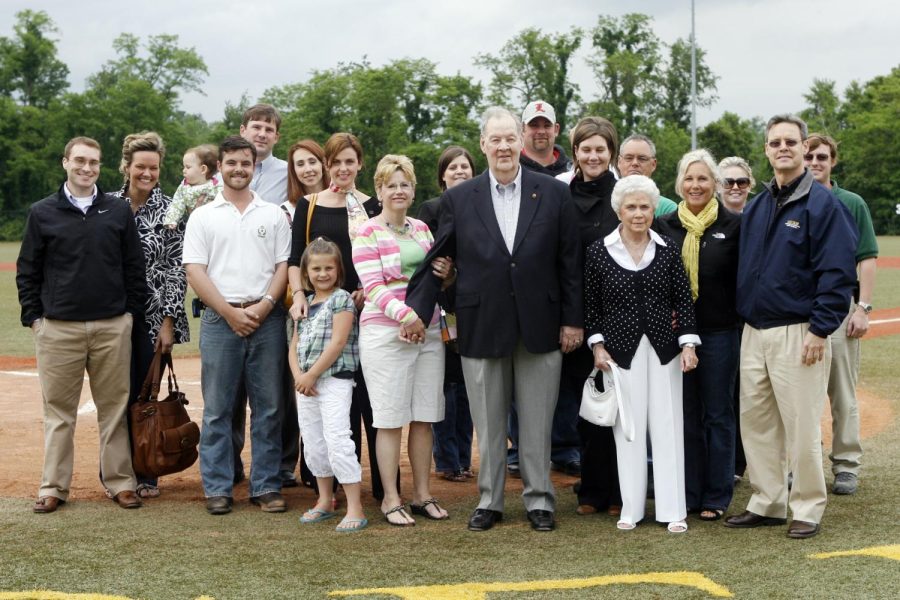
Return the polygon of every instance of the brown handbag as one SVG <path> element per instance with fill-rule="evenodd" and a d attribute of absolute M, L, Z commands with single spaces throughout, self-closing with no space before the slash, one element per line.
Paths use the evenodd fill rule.
<path fill-rule="evenodd" d="M 180 392 L 174 372 L 171 354 L 162 354 L 159 349 L 154 357 L 137 401 L 130 409 L 133 466 L 136 476 L 155 477 L 182 471 L 190 467 L 197 460 L 200 429 L 189 417 L 185 408 L 188 402 L 184 394 Z M 158 399 L 162 373 L 168 367 L 168 396 L 162 400 Z"/>

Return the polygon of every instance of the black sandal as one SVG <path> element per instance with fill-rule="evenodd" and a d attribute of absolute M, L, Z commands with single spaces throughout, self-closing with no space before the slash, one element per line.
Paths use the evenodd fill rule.
<path fill-rule="evenodd" d="M 431 520 L 445 520 L 449 518 L 449 514 L 445 516 L 437 517 L 433 516 L 427 509 L 428 505 L 433 505 L 438 511 L 443 510 L 435 498 L 431 498 L 426 500 L 420 505 L 410 503 L 411 512 L 416 515 L 422 516 Z"/>
<path fill-rule="evenodd" d="M 700 520 L 707 521 L 716 521 L 722 518 L 725 511 L 721 509 L 708 508 L 704 508 L 700 510 L 699 516 Z M 709 514 L 703 514 L 705 513 L 711 513 Z"/>
<path fill-rule="evenodd" d="M 401 504 L 383 513 L 386 520 L 390 525 L 398 527 L 407 527 L 414 526 L 415 523 L 406 511 L 404 506 L 405 505 Z M 397 523 L 390 520 L 389 515 L 398 512 L 404 517 L 411 520 L 410 522 Z"/>

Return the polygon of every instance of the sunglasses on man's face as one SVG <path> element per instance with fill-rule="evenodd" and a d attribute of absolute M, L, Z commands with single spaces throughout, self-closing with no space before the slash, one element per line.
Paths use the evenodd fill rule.
<path fill-rule="evenodd" d="M 804 156 L 804 160 L 807 162 L 811 162 L 815 159 L 819 162 L 828 162 L 831 158 L 830 154 L 826 153 L 809 153 Z"/>
<path fill-rule="evenodd" d="M 723 182 L 725 189 L 731 189 L 736 185 L 741 190 L 748 188 L 750 184 L 750 179 L 746 177 L 741 177 L 739 178 L 725 178 Z"/>

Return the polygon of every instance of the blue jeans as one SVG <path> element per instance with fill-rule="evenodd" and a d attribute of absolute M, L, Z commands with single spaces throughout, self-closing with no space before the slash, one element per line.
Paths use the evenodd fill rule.
<path fill-rule="evenodd" d="M 200 443 L 200 470 L 206 497 L 232 496 L 234 469 L 232 422 L 237 403 L 239 386 L 244 382 L 251 410 L 251 450 L 250 497 L 256 497 L 271 492 L 280 492 L 282 486 L 279 471 L 281 457 L 282 377 L 286 359 L 285 312 L 280 305 L 275 307 L 254 333 L 243 338 L 234 333 L 224 318 L 208 307 L 202 315 L 200 340 L 201 362 L 201 383 L 204 402 L 203 424 Z"/>
<path fill-rule="evenodd" d="M 704 508 L 726 510 L 733 496 L 736 417 L 733 402 L 734 381 L 739 359 L 739 331 L 734 330 L 701 334 L 702 343 L 696 350 L 699 361 L 697 369 L 684 375 L 683 400 L 686 504 L 689 511 Z"/>
<path fill-rule="evenodd" d="M 433 424 L 434 441 L 433 449 L 436 471 L 440 473 L 452 473 L 470 468 L 473 436 L 473 424 L 470 412 L 467 392 L 464 383 L 455 383 L 444 380 L 443 391 L 445 399 L 445 420 Z"/>
<path fill-rule="evenodd" d="M 551 461 L 556 464 L 562 465 L 581 460 L 580 449 L 581 442 L 578 430 L 578 416 L 581 399 L 581 390 L 573 391 L 561 385 L 559 391 L 558 401 L 554 413 L 551 434 Z M 518 420 L 514 398 L 510 408 L 508 424 L 508 434 L 511 444 L 507 456 L 507 464 L 519 464 L 518 439 Z"/>

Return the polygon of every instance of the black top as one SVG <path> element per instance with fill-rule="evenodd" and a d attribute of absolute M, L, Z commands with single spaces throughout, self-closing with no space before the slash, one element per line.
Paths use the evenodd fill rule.
<path fill-rule="evenodd" d="M 431 231 L 433 236 L 436 236 L 439 222 L 440 212 L 440 197 L 436 197 L 423 202 L 418 211 L 417 218 L 425 223 Z"/>
<path fill-rule="evenodd" d="M 600 238 L 587 251 L 585 270 L 585 318 L 588 335 L 603 334 L 605 348 L 620 367 L 628 369 L 642 336 L 647 336 L 662 364 L 669 362 L 680 353 L 677 337 L 697 333 L 689 283 L 680 258 L 680 252 L 671 238 L 663 237 L 666 246 L 657 244 L 654 258 L 647 267 L 638 271 L 631 271 L 619 265 L 611 256 Z M 672 327 L 673 310 L 678 328 L 675 332 Z"/>
<path fill-rule="evenodd" d="M 337 244 L 341 252 L 344 280 L 343 289 L 351 293 L 359 288 L 359 279 L 352 262 L 352 245 L 349 237 L 347 211 L 345 207 L 327 207 L 317 204 L 314 208 L 310 233 L 311 240 L 321 236 Z M 288 260 L 288 266 L 299 266 L 300 260 L 306 247 L 306 232 L 309 203 L 307 197 L 300 197 L 296 206 L 292 228 L 292 239 L 291 254 Z M 376 216 L 381 213 L 381 205 L 375 197 L 371 197 L 362 204 L 369 218 Z"/>
<path fill-rule="evenodd" d="M 417 218 L 425 223 L 431 231 L 433 236 L 436 236 L 440 214 L 440 196 L 426 201 L 420 206 Z M 461 365 L 461 359 L 458 353 L 453 351 L 450 346 L 446 346 L 445 359 L 445 382 L 456 383 L 464 383 L 464 378 Z M 444 299 L 439 296 L 439 300 Z"/>
<path fill-rule="evenodd" d="M 577 217 L 583 257 L 587 251 L 593 242 L 604 237 L 616 229 L 620 221 L 611 206 L 611 192 L 617 180 L 612 172 L 608 171 L 598 178 L 586 183 L 580 174 L 570 182 L 570 190 Z M 586 343 L 573 352 L 563 355 L 561 378 L 564 386 L 571 389 L 580 389 L 593 367 L 593 355 Z"/>
<path fill-rule="evenodd" d="M 554 177 L 567 171 L 571 170 L 573 164 L 566 154 L 562 146 L 555 144 L 554 146 L 555 158 L 554 162 L 546 166 L 542 165 L 528 156 L 523 152 L 520 156 L 520 163 L 523 167 L 536 173 L 540 173 Z"/>
<path fill-rule="evenodd" d="M 739 326 L 739 319 L 736 308 L 736 288 L 741 217 L 737 214 L 732 213 L 720 204 L 716 221 L 706 229 L 701 239 L 700 245 L 698 281 L 699 285 L 699 294 L 694 306 L 699 332 L 711 332 L 732 329 Z M 656 220 L 658 231 L 672 238 L 679 252 L 686 238 L 687 232 L 675 211 Z"/>
<path fill-rule="evenodd" d="M 132 210 L 126 201 L 97 189 L 96 199 L 85 214 L 71 203 L 61 185 L 57 192 L 36 203 L 30 208 L 18 259 L 16 279 L 21 307 L 21 323 L 28 327 L 37 319 L 43 317 L 67 321 L 88 321 L 112 318 L 129 311 L 135 319 L 142 318 L 147 298 L 147 287 L 144 255 Z"/>

